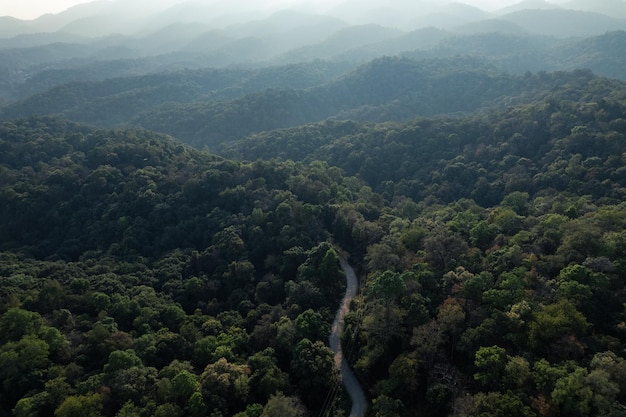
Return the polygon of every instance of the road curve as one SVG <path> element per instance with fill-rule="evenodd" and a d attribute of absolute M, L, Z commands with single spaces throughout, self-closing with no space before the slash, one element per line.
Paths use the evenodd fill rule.
<path fill-rule="evenodd" d="M 363 391 L 359 383 L 343 355 L 340 340 L 341 335 L 343 331 L 344 317 L 348 311 L 350 302 L 357 294 L 358 290 L 358 280 L 352 267 L 344 259 L 340 259 L 341 267 L 346 277 L 347 283 L 347 287 L 345 295 L 337 312 L 329 339 L 329 344 L 331 349 L 334 353 L 335 366 L 340 370 L 342 382 L 352 401 L 352 408 L 349 417 L 363 417 L 367 408 L 367 400 Z"/>

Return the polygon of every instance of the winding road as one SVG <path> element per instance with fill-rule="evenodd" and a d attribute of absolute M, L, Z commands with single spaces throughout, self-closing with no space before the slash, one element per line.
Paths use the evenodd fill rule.
<path fill-rule="evenodd" d="M 344 259 L 340 259 L 341 267 L 346 277 L 347 283 L 347 287 L 345 295 L 337 312 L 329 339 L 329 344 L 331 349 L 334 353 L 335 366 L 340 370 L 342 382 L 352 401 L 352 408 L 349 417 L 363 417 L 367 408 L 367 400 L 363 391 L 359 383 L 343 355 L 340 338 L 343 331 L 344 317 L 348 311 L 350 302 L 357 294 L 358 290 L 358 280 L 352 267 Z"/>

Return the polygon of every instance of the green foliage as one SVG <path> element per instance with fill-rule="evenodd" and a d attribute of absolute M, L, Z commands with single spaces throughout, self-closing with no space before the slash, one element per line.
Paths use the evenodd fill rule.
<path fill-rule="evenodd" d="M 261 417 L 303 417 L 307 415 L 307 410 L 300 400 L 296 397 L 285 396 L 282 392 L 278 392 L 270 398 L 260 414 Z"/>
<path fill-rule="evenodd" d="M 318 410 L 323 405 L 326 394 L 338 381 L 338 371 L 334 366 L 333 352 L 320 341 L 312 342 L 307 339 L 302 339 L 295 348 L 291 365 L 291 372 L 301 394 L 302 399 L 309 409 Z"/>
<path fill-rule="evenodd" d="M 485 416 L 503 417 L 507 416 L 524 417 L 532 417 L 536 415 L 528 406 L 526 406 L 517 398 L 508 394 L 502 394 L 498 392 L 491 392 L 486 394 L 478 394 L 472 398 L 473 402 L 473 410 L 467 415 L 474 416 Z"/>
<path fill-rule="evenodd" d="M 257 160 L 264 146 L 277 157 L 302 161 L 258 160 L 252 163 L 228 160 L 186 147 L 172 139 L 139 130 L 100 131 L 56 119 L 32 118 L 0 125 L 0 415 L 127 415 L 256 416 L 284 406 L 295 413 L 319 412 L 329 392 L 340 384 L 332 353 L 326 346 L 331 320 L 346 287 L 339 255 L 348 257 L 363 285 L 345 318 L 344 353 L 369 395 L 372 415 L 619 415 L 626 403 L 624 276 L 626 269 L 624 143 L 624 85 L 584 73 L 538 74 L 513 79 L 528 91 L 543 91 L 528 103 L 481 114 L 375 125 L 335 121 L 257 135 L 232 147 L 232 152 L 248 152 Z M 385 68 L 405 69 L 404 81 L 418 70 L 435 73 L 441 66 L 393 58 L 368 65 L 343 81 L 379 76 L 393 84 Z M 280 102 L 295 104 L 316 91 L 257 94 L 254 110 Z M 344 100 L 378 100 L 371 112 L 386 106 L 377 85 Z M 248 126 L 231 125 L 233 129 L 256 129 L 274 118 L 277 107 Z M 339 416 L 350 407 L 343 392 L 338 394 Z M 489 80 L 511 80 L 494 74 Z M 510 86 L 498 85 L 490 95 Z"/>
<path fill-rule="evenodd" d="M 551 304 L 538 311 L 529 326 L 529 341 L 531 345 L 537 349 L 542 349 L 558 358 L 568 358 L 571 354 L 575 357 L 579 355 L 584 347 L 577 339 L 586 334 L 589 324 L 583 314 L 576 310 L 572 304 L 566 301 L 562 301 L 557 304 Z"/>
<path fill-rule="evenodd" d="M 103 401 L 101 394 L 94 393 L 89 395 L 75 396 L 67 397 L 55 411 L 54 413 L 55 417 L 97 417 L 102 416 L 101 412 L 103 408 L 102 400 Z"/>
<path fill-rule="evenodd" d="M 214 363 L 207 366 L 202 374 L 200 378 L 200 383 L 202 395 L 207 403 L 224 413 L 232 413 L 243 408 L 247 401 L 250 389 L 249 384 L 249 379 L 250 369 L 245 365 L 239 365 L 229 362 L 224 358 L 220 358 Z"/>
<path fill-rule="evenodd" d="M 481 384 L 485 386 L 490 386 L 497 385 L 498 381 L 502 380 L 504 370 L 505 370 L 507 358 L 506 357 L 506 350 L 498 346 L 493 346 L 489 347 L 483 347 L 479 348 L 475 355 L 474 364 L 478 370 L 478 372 L 474 374 L 474 379 Z"/>

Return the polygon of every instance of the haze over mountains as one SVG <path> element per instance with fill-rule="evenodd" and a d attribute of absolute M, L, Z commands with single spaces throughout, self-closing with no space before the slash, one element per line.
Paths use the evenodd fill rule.
<path fill-rule="evenodd" d="M 529 0 L 491 12 L 461 3 L 435 4 L 430 2 L 398 0 L 386 2 L 348 0 L 339 4 L 295 2 L 209 1 L 190 0 L 174 4 L 171 0 L 152 1 L 140 0 L 100 0 L 73 7 L 64 12 L 28 21 L 0 16 L 0 103 L 13 101 L 69 81 L 97 81 L 111 78 L 185 69 L 271 66 L 323 60 L 347 63 L 346 70 L 381 56 L 403 54 L 416 58 L 447 57 L 462 54 L 483 56 L 500 70 L 517 73 L 531 71 L 588 68 L 600 75 L 624 79 L 624 31 L 626 27 L 626 2 L 622 0 L 579 0 L 558 4 L 537 0 Z"/>
<path fill-rule="evenodd" d="M 385 2 L 348 0 L 332 5 L 328 3 L 289 2 L 282 0 L 261 3 L 244 0 L 230 1 L 215 0 L 211 1 L 190 0 L 179 2 L 171 0 L 150 1 L 142 0 L 119 1 L 99 0 L 78 5 L 58 14 L 48 14 L 31 21 L 25 21 L 8 17 L 1 17 L 0 36 L 5 39 L 4 45 L 12 45 L 6 39 L 20 35 L 50 33 L 72 35 L 77 42 L 86 42 L 88 38 L 119 35 L 140 39 L 152 36 L 165 28 L 182 23 L 193 23 L 198 31 L 221 30 L 226 35 L 239 37 L 254 36 L 262 37 L 280 32 L 284 33 L 314 25 L 331 33 L 343 26 L 352 25 L 377 24 L 407 31 L 428 27 L 455 30 L 466 24 L 497 20 L 518 25 L 528 32 L 535 32 L 535 28 L 522 17 L 533 11 L 532 15 L 552 19 L 551 27 L 574 23 L 583 16 L 591 23 L 578 34 L 587 35 L 625 28 L 626 6 L 624 0 L 574 0 L 560 5 L 542 0 L 526 0 L 490 13 L 458 1 L 440 5 L 424 0 L 413 1 L 397 0 Z M 293 19 L 278 20 L 274 13 L 285 10 L 299 12 L 299 16 Z M 31 44 L 44 42 L 36 37 L 31 37 Z M 13 39 L 15 45 L 21 40 Z"/>
<path fill-rule="evenodd" d="M 598 75 L 626 80 L 626 8 L 625 0 L 577 1 L 561 4 L 529 0 L 491 12 L 461 3 L 436 4 L 424 1 L 395 0 L 387 3 L 348 0 L 337 5 L 275 2 L 229 1 L 186 1 L 175 4 L 170 0 L 151 2 L 145 0 L 115 1 L 102 0 L 82 4 L 55 15 L 45 15 L 30 22 L 0 17 L 0 118 L 27 117 L 32 114 L 59 115 L 80 122 L 104 127 L 139 126 L 171 134 L 197 146 L 212 145 L 254 132 L 320 121 L 330 117 L 375 121 L 408 119 L 418 116 L 465 112 L 496 107 L 505 101 L 522 103 L 548 86 L 539 81 L 528 89 L 522 76 L 528 72 L 589 69 Z M 458 95 L 461 90 L 466 98 L 449 107 L 447 100 Z M 372 91 L 372 86 L 379 88 L 368 97 L 359 92 Z M 262 109 L 263 105 L 274 109 L 274 115 Z M 393 55 L 400 59 L 380 59 Z"/>

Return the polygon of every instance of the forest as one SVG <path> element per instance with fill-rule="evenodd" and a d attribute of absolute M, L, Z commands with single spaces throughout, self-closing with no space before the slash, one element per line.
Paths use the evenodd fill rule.
<path fill-rule="evenodd" d="M 346 290 L 345 263 L 355 268 L 360 290 L 350 302 L 341 337 L 342 352 L 368 399 L 365 417 L 626 417 L 626 40 L 626 19 L 578 11 L 506 11 L 451 29 L 349 24 L 334 17 L 287 12 L 217 30 L 207 23 L 176 23 L 153 32 L 86 35 L 100 30 L 93 20 L 73 20 L 81 9 L 22 24 L 15 37 L 6 37 L 19 22 L 0 19 L 0 417 L 346 417 L 353 406 L 328 341 L 332 323 Z M 559 15 L 559 24 L 542 28 L 543 19 Z M 619 29 L 597 33 L 593 26 L 610 24 Z M 119 21 L 120 30 L 139 21 Z M 37 32 L 57 24 L 62 30 Z M 584 17 L 590 25 L 573 28 Z"/>
<path fill-rule="evenodd" d="M 616 416 L 626 413 L 625 311 L 626 219 L 624 161 L 626 131 L 624 85 L 583 73 L 564 74 L 563 86 L 533 102 L 466 116 L 420 118 L 407 122 L 329 121 L 249 136 L 224 148 L 224 156 L 196 150 L 170 137 L 137 129 L 99 129 L 45 116 L 5 122 L 0 129 L 1 199 L 1 404 L 4 415 L 185 416 L 266 416 L 286 407 L 298 416 L 317 414 L 338 379 L 326 338 L 345 282 L 338 261 L 344 255 L 357 269 L 363 286 L 347 317 L 343 343 L 351 348 L 350 361 L 371 402 L 371 416 L 455 415 Z M 349 399 L 340 391 L 331 410 L 337 417 L 349 410 Z M 560 73 L 538 76 L 559 79 Z"/>

